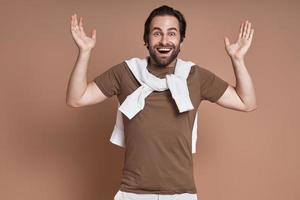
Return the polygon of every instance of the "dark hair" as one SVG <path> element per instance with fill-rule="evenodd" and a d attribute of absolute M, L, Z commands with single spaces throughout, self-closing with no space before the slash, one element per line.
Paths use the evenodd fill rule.
<path fill-rule="evenodd" d="M 180 31 L 180 43 L 182 42 L 185 37 L 186 27 L 186 22 L 184 17 L 182 13 L 181 12 L 170 7 L 165 5 L 162 6 L 157 8 L 152 11 L 148 17 L 145 23 L 144 28 L 144 34 L 143 38 L 146 45 L 149 41 L 150 24 L 154 17 L 158 16 L 162 16 L 169 15 L 176 17 L 178 19 Z"/>

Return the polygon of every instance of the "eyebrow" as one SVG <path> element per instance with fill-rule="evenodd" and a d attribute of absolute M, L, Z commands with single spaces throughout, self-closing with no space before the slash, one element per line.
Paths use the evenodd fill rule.
<path fill-rule="evenodd" d="M 172 30 L 178 31 L 177 28 L 173 27 L 172 27 L 167 29 L 169 30 L 167 31 Z M 161 32 L 162 29 L 158 27 L 154 27 L 152 30 L 152 31 L 156 30 L 160 30 Z"/>

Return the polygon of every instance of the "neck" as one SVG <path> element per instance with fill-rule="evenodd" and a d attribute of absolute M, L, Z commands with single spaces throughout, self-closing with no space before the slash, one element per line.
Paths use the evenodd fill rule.
<path fill-rule="evenodd" d="M 177 58 L 173 60 L 170 64 L 167 65 L 162 67 L 163 66 L 158 66 L 152 58 L 153 57 L 149 56 L 150 64 L 151 65 L 155 67 L 162 68 L 166 68 L 175 67 L 177 59 Z"/>

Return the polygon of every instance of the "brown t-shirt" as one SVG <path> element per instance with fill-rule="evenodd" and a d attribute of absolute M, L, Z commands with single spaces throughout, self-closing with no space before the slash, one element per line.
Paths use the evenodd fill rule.
<path fill-rule="evenodd" d="M 153 91 L 150 95 L 146 97 L 144 109 L 139 112 L 130 120 L 124 115 L 123 116 L 125 143 L 125 157 L 120 190 L 140 194 L 165 194 L 188 193 L 197 193 L 193 172 L 192 141 L 192 130 L 197 110 L 201 101 L 206 100 L 213 102 L 217 101 L 227 88 L 228 83 L 213 73 L 202 67 L 193 65 L 187 80 L 190 98 L 195 110 L 179 113 L 174 100 L 172 97 L 170 90 L 160 91 Z M 120 104 L 135 90 L 141 85 L 135 78 L 126 63 L 127 62 L 123 62 L 110 68 L 95 78 L 94 80 L 105 96 L 110 97 L 116 94 Z M 163 68 L 148 65 L 147 68 L 150 73 L 160 78 L 165 78 L 166 74 L 174 73 L 175 67 Z"/>

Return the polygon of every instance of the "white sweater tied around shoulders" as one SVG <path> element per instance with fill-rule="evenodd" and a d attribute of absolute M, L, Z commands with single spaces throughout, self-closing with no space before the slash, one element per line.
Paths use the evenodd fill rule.
<path fill-rule="evenodd" d="M 149 95 L 154 91 L 163 91 L 169 89 L 174 100 L 177 106 L 179 113 L 185 112 L 194 109 L 190 98 L 186 80 L 188 76 L 192 66 L 196 64 L 189 61 L 184 61 L 177 58 L 175 67 L 174 74 L 167 74 L 165 78 L 159 78 L 150 73 L 147 68 L 147 58 L 142 59 L 138 58 L 132 58 L 125 61 L 131 71 L 140 84 L 140 86 L 136 90 L 126 97 L 122 104 L 118 104 L 118 109 L 117 113 L 116 122 L 110 140 L 114 144 L 125 148 L 124 127 L 123 123 L 122 112 L 127 118 L 131 119 L 139 112 L 144 108 L 145 102 L 145 98 Z M 196 153 L 197 129 L 198 117 L 198 113 L 196 113 L 192 133 L 192 153 Z"/>

